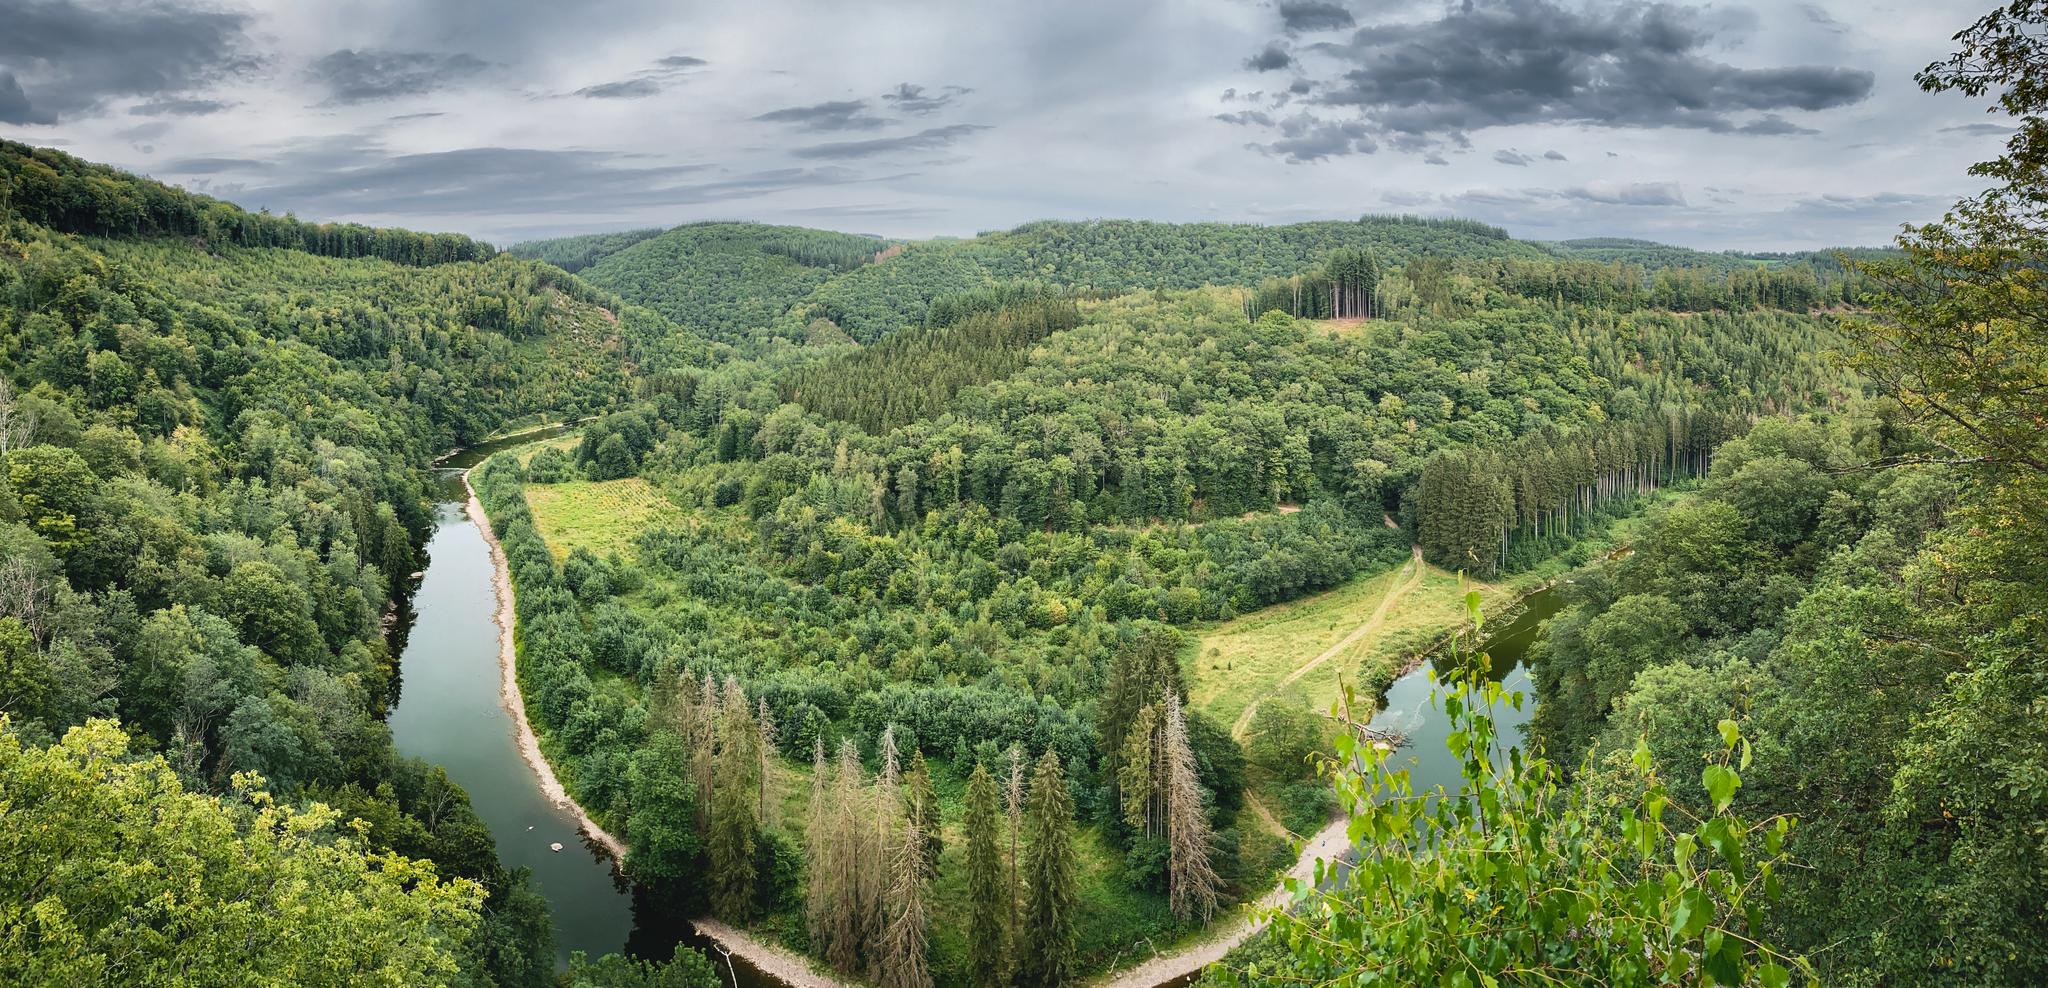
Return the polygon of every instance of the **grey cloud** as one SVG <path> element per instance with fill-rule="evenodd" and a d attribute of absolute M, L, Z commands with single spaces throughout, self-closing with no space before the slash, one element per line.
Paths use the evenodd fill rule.
<path fill-rule="evenodd" d="M 1837 214 L 1895 213 L 1902 208 L 1919 207 L 1944 201 L 1941 196 L 1888 192 L 1863 195 L 1827 194 L 1799 199 L 1795 204 L 1795 210 L 1810 213 Z"/>
<path fill-rule="evenodd" d="M 1585 185 L 1558 191 L 1562 197 L 1609 205 L 1644 206 L 1687 206 L 1681 186 L 1673 182 L 1635 183 L 1592 182 Z"/>
<path fill-rule="evenodd" d="M 1226 113 L 1216 114 L 1214 119 L 1227 123 L 1243 125 L 1273 126 L 1274 120 L 1265 112 L 1253 110 L 1246 110 L 1232 113 Z"/>
<path fill-rule="evenodd" d="M 914 134 L 885 138 L 830 143 L 796 148 L 789 153 L 802 158 L 835 159 L 863 158 L 908 151 L 929 151 L 949 147 L 962 137 L 988 128 L 982 125 L 957 124 L 927 129 Z"/>
<path fill-rule="evenodd" d="M 793 106 L 763 113 L 751 118 L 757 121 L 791 124 L 805 130 L 818 131 L 869 130 L 882 127 L 886 121 L 866 113 L 867 105 L 863 99 L 825 102 L 804 106 Z"/>
<path fill-rule="evenodd" d="M 10 72 L 0 72 L 0 123 L 24 125 L 35 124 L 54 124 L 57 120 L 53 113 L 36 110 L 31 104 L 15 76 Z"/>
<path fill-rule="evenodd" d="M 1938 132 L 1943 133 L 1959 133 L 1974 136 L 2006 136 L 2014 133 L 2014 128 L 2008 126 L 1985 123 L 1974 123 L 1940 128 Z"/>
<path fill-rule="evenodd" d="M 1545 152 L 1543 157 L 1548 160 L 1563 162 L 1568 160 L 1566 156 L 1560 152 L 1553 149 Z"/>
<path fill-rule="evenodd" d="M 1495 126 L 1548 123 L 1645 128 L 1679 127 L 1755 136 L 1808 132 L 1771 112 L 1747 122 L 1740 115 L 1788 109 L 1816 111 L 1860 103 L 1871 91 L 1875 76 L 1867 70 L 1815 65 L 1751 69 L 1721 63 L 1705 55 L 1720 31 L 1745 24 L 1745 19 L 1666 4 L 1604 2 L 1571 8 L 1550 0 L 1468 0 L 1433 21 L 1362 26 L 1348 41 L 1319 44 L 1314 49 L 1349 64 L 1345 72 L 1322 83 L 1318 101 L 1354 110 L 1377 131 L 1427 141 L 1462 141 L 1468 132 Z"/>
<path fill-rule="evenodd" d="M 624 99 L 641 98 L 658 94 L 662 89 L 662 84 L 656 80 L 645 78 L 630 79 L 584 87 L 575 91 L 574 95 L 587 98 L 608 99 Z"/>
<path fill-rule="evenodd" d="M 163 174 L 198 176 L 232 172 L 241 173 L 268 170 L 268 165 L 255 159 L 227 157 L 196 157 L 175 160 L 157 167 Z"/>
<path fill-rule="evenodd" d="M 1284 26 L 1289 33 L 1296 33 L 1343 29 L 1354 27 L 1355 21 L 1350 11 L 1339 4 L 1317 0 L 1284 0 L 1277 7 Z"/>
<path fill-rule="evenodd" d="M 1259 52 L 1246 60 L 1245 66 L 1255 71 L 1263 72 L 1283 69 L 1293 63 L 1293 57 L 1276 44 L 1268 44 Z"/>
<path fill-rule="evenodd" d="M 119 6 L 91 6 L 71 0 L 9 0 L 0 6 L 0 66 L 0 122 L 44 123 L 95 110 L 110 98 L 186 93 L 258 64 L 247 52 L 246 14 L 190 7 L 174 0 L 151 0 Z"/>
<path fill-rule="evenodd" d="M 190 116 L 207 115 L 224 111 L 231 108 L 237 104 L 219 100 L 196 98 L 176 98 L 168 97 L 155 99 L 130 107 L 128 113 L 132 115 L 168 116 Z"/>
<path fill-rule="evenodd" d="M 1817 130 L 1797 125 L 1774 113 L 1765 115 L 1757 120 L 1748 122 L 1734 129 L 1735 133 L 1761 136 L 1810 135 L 1820 133 Z"/>
<path fill-rule="evenodd" d="M 1269 153 L 1279 155 L 1294 163 L 1304 163 L 1352 153 L 1374 154 L 1378 148 L 1367 127 L 1359 121 L 1331 121 L 1319 119 L 1305 113 L 1300 113 L 1279 122 L 1280 139 L 1267 144 L 1252 146 Z"/>
<path fill-rule="evenodd" d="M 1533 159 L 1527 156 L 1511 150 L 1503 149 L 1495 152 L 1492 157 L 1497 162 L 1513 166 L 1522 167 L 1527 166 Z"/>
<path fill-rule="evenodd" d="M 464 52 L 447 53 L 374 49 L 341 49 L 321 57 L 310 66 L 308 75 L 328 91 L 328 104 L 349 104 L 385 100 L 434 91 L 472 78 L 489 68 L 489 63 Z"/>
<path fill-rule="evenodd" d="M 572 92 L 572 96 L 593 99 L 638 99 L 657 95 L 687 75 L 690 69 L 707 65 L 705 60 L 694 56 L 672 55 L 658 60 L 652 68 L 644 69 L 625 79 L 582 87 Z"/>
<path fill-rule="evenodd" d="M 1437 196 L 1430 193 L 1391 190 L 1382 192 L 1380 196 L 1381 201 L 1388 205 L 1399 207 L 1416 207 L 1433 204 L 1437 201 Z"/>
<path fill-rule="evenodd" d="M 291 209 L 303 216 L 329 218 L 370 215 L 461 216 L 502 216 L 513 203 L 518 213 L 571 215 L 745 199 L 796 189 L 861 181 L 863 177 L 843 167 L 774 169 L 728 177 L 710 177 L 710 166 L 701 164 L 644 164 L 641 156 L 615 152 L 482 147 L 430 153 L 392 155 L 379 148 L 354 146 L 360 138 L 312 143 L 285 151 L 269 164 L 251 170 L 260 175 L 290 176 L 282 181 L 245 188 L 233 197 L 251 208 Z M 226 159 L 214 159 L 218 172 L 239 171 Z"/>
<path fill-rule="evenodd" d="M 1423 160 L 1426 164 L 1442 166 L 1448 166 L 1449 162 L 1442 154 L 1433 151 L 1425 154 Z"/>
<path fill-rule="evenodd" d="M 954 85 L 945 86 L 942 91 L 935 93 L 926 90 L 924 86 L 908 83 L 901 83 L 892 91 L 882 94 L 881 98 L 900 112 L 916 115 L 928 115 L 953 102 L 958 96 L 973 92 L 970 88 Z"/>

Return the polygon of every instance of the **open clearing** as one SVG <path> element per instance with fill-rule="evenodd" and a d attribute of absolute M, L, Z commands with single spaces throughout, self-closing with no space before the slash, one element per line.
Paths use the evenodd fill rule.
<path fill-rule="evenodd" d="M 602 556 L 614 551 L 630 557 L 632 537 L 644 530 L 679 523 L 686 513 L 644 480 L 637 477 L 603 482 L 577 481 L 554 484 L 530 484 L 523 489 L 540 534 L 558 560 L 564 558 L 578 546 Z"/>
<path fill-rule="evenodd" d="M 1462 582 L 1457 575 L 1412 559 L 1400 566 L 1356 578 L 1325 593 L 1247 614 L 1202 632 L 1192 672 L 1191 701 L 1195 707 L 1242 732 L 1258 703 L 1285 702 L 1321 712 L 1339 697 L 1339 678 L 1356 685 L 1364 668 L 1398 671 L 1407 656 L 1464 619 L 1464 589 L 1476 586 L 1484 595 L 1484 606 L 1493 610 L 1511 602 L 1524 587 L 1541 581 L 1526 574 L 1503 586 Z"/>

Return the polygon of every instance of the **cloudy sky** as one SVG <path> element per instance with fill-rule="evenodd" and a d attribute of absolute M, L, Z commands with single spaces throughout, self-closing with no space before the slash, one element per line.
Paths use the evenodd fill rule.
<path fill-rule="evenodd" d="M 1673 0 L 1110 0 L 1033 2 L 400 0 L 270 3 L 199 0 L 0 0 L 0 136 L 62 149 L 256 207 L 303 216 L 464 231 L 498 241 L 720 218 L 758 219 L 896 236 L 963 235 L 1037 219 L 1109 217 L 1280 222 L 1395 211 L 1479 218 L 1534 239 L 1630 235 L 1707 248 L 1791 249 L 1886 242 L 1902 222 L 1930 220 L 1975 186 L 1965 167 L 1995 154 L 2007 129 L 1977 101 L 1919 93 L 1911 78 L 1992 0 Z"/>

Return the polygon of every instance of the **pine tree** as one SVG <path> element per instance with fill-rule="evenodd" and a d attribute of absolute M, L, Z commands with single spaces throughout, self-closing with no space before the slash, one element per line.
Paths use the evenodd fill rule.
<path fill-rule="evenodd" d="M 965 822 L 969 916 L 968 939 L 970 983 L 977 988 L 1006 988 L 1009 971 L 1010 916 L 1014 910 L 1015 889 L 1000 843 L 1004 821 L 996 784 L 984 766 L 978 762 L 968 781 L 965 797 Z"/>
<path fill-rule="evenodd" d="M 1195 761 L 1180 697 L 1168 692 L 1161 749 L 1166 772 L 1164 787 L 1168 849 L 1169 903 L 1176 916 L 1185 921 L 1198 913 L 1205 924 L 1212 916 L 1220 893 L 1220 882 L 1211 865 L 1213 839 L 1202 802 Z"/>
<path fill-rule="evenodd" d="M 1049 749 L 1040 759 L 1032 777 L 1025 822 L 1027 837 L 1023 866 L 1026 888 L 1018 983 L 1025 988 L 1054 988 L 1072 979 L 1076 961 L 1075 913 L 1078 902 L 1078 879 L 1073 840 L 1072 805 L 1058 756 Z"/>
<path fill-rule="evenodd" d="M 903 837 L 890 861 L 893 879 L 890 889 L 890 922 L 882 945 L 879 981 L 883 988 L 931 988 L 932 983 L 927 960 L 928 920 L 924 903 L 927 878 L 922 849 L 924 838 L 913 815 L 903 827 Z"/>
<path fill-rule="evenodd" d="M 1020 888 L 1020 846 L 1024 797 L 1024 780 L 1021 749 L 1013 744 L 1009 751 L 1010 767 L 1005 795 L 1009 845 L 1006 860 L 1008 884 L 1012 891 L 1009 909 L 1008 940 L 1013 946 L 1023 943 L 1022 919 L 1020 897 L 1017 892 Z"/>
<path fill-rule="evenodd" d="M 943 848 L 939 802 L 927 764 L 920 750 L 914 750 L 912 756 L 911 769 L 906 779 L 908 789 L 909 817 L 916 827 L 920 836 L 918 852 L 927 878 L 935 877 Z"/>

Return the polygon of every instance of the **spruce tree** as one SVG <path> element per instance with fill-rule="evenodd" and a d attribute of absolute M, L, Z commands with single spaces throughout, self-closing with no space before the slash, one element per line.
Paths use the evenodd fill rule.
<path fill-rule="evenodd" d="M 918 850 L 926 878 L 935 877 L 943 844 L 939 802 L 927 764 L 920 750 L 913 752 L 910 772 L 906 777 L 909 817 L 916 826 L 920 835 Z"/>
<path fill-rule="evenodd" d="M 927 958 L 928 918 L 924 904 L 927 878 L 923 857 L 923 836 L 914 815 L 904 823 L 903 835 L 889 863 L 893 875 L 889 896 L 889 922 L 879 964 L 881 988 L 931 988 L 932 982 Z"/>
<path fill-rule="evenodd" d="M 1220 894 L 1221 883 L 1210 862 L 1213 840 L 1206 815 L 1181 700 L 1177 694 L 1168 693 L 1161 748 L 1165 770 L 1164 793 L 1168 853 L 1169 903 L 1176 916 L 1185 921 L 1198 914 L 1204 923 L 1211 919 Z"/>
<path fill-rule="evenodd" d="M 710 827 L 706 842 L 710 862 L 712 907 L 719 916 L 740 923 L 751 913 L 756 878 L 755 853 L 758 834 L 758 728 L 738 682 L 729 679 L 717 718 L 716 749 L 713 762 L 713 792 Z"/>
<path fill-rule="evenodd" d="M 983 765 L 977 763 L 968 781 L 965 797 L 965 822 L 969 917 L 968 938 L 970 983 L 977 988 L 1006 988 L 1009 978 L 1009 926 L 1015 893 L 1001 845 L 1004 816 L 995 782 Z"/>
<path fill-rule="evenodd" d="M 1026 841 L 1023 866 L 1026 889 L 1017 983 L 1024 988 L 1054 988 L 1071 980 L 1075 972 L 1076 954 L 1075 914 L 1078 903 L 1078 879 L 1073 840 L 1072 805 L 1060 761 L 1050 749 L 1039 760 L 1033 774 L 1025 816 Z"/>

